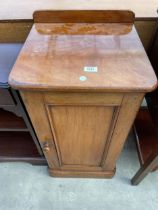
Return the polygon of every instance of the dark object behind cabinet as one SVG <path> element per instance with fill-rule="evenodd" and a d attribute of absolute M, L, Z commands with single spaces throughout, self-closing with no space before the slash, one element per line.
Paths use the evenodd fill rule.
<path fill-rule="evenodd" d="M 150 111 L 153 119 L 155 123 L 156 128 L 158 129 L 158 123 L 157 125 L 158 121 L 158 87 L 156 90 L 151 93 L 148 93 L 146 96 L 146 98 L 148 105 Z M 158 28 L 155 36 L 155 39 L 152 46 L 150 53 L 149 51 L 149 56 L 150 60 L 155 72 L 157 77 L 158 77 Z"/>
<path fill-rule="evenodd" d="M 137 116 L 135 123 L 135 127 L 137 142 L 138 153 L 141 166 L 137 173 L 135 175 L 132 179 L 132 184 L 135 185 L 139 184 L 146 175 L 150 172 L 157 169 L 158 167 L 158 88 L 153 92 L 149 93 L 146 95 L 146 99 L 148 107 L 148 109 L 142 110 L 140 110 Z M 157 30 L 153 44 L 149 53 L 149 57 L 153 67 L 158 78 L 158 30 Z"/>
<path fill-rule="evenodd" d="M 33 164 L 45 164 L 46 162 L 39 144 L 35 133 L 32 126 L 25 109 L 22 101 L 17 91 L 11 89 L 8 84 L 8 77 L 11 69 L 15 61 L 22 46 L 22 44 L 0 44 L 0 162 L 5 161 L 22 161 L 29 162 Z"/>

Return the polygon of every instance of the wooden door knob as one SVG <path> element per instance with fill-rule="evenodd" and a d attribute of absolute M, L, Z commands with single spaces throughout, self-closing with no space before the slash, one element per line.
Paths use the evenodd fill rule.
<path fill-rule="evenodd" d="M 43 145 L 43 151 L 47 153 L 48 152 L 50 151 L 50 147 L 48 142 L 45 142 Z"/>

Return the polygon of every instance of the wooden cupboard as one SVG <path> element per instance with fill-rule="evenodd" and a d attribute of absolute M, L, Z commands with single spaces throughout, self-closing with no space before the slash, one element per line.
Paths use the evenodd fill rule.
<path fill-rule="evenodd" d="M 140 104 L 144 95 L 145 94 L 136 94 L 132 93 L 128 94 L 114 93 L 70 93 L 36 92 L 22 91 L 21 93 L 24 101 L 29 112 L 37 133 L 40 140 L 50 168 L 50 174 L 55 176 L 100 177 L 112 177 L 115 172 L 115 164 L 121 149 L 126 138 Z M 133 104 L 132 111 L 128 108 Z"/>
<path fill-rule="evenodd" d="M 11 86 L 19 90 L 29 114 L 48 162 L 50 175 L 54 176 L 75 177 L 104 177 L 108 178 L 114 176 L 116 163 L 145 93 L 153 90 L 157 85 L 157 80 L 133 25 L 134 19 L 134 14 L 129 11 L 67 11 L 63 13 L 60 11 L 46 11 L 40 20 L 35 18 L 42 13 L 38 12 L 34 14 L 35 23 L 28 37 L 13 69 L 10 75 L 9 82 Z M 94 24 L 90 15 L 96 16 Z"/>

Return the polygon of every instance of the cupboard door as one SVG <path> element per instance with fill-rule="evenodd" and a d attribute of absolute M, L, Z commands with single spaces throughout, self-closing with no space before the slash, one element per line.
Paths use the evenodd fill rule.
<path fill-rule="evenodd" d="M 114 111 L 113 107 L 80 106 L 52 106 L 50 105 L 47 110 L 48 110 L 49 120 L 54 138 L 56 144 L 59 157 L 61 165 L 74 165 L 95 166 L 100 166 L 104 150 L 106 144 L 111 123 Z"/>
<path fill-rule="evenodd" d="M 50 169 L 50 173 L 60 176 L 63 172 L 65 173 L 70 172 L 70 176 L 73 176 L 74 172 L 77 173 L 83 172 L 81 176 L 86 176 L 88 172 L 90 176 L 111 176 L 112 172 L 106 172 L 106 169 L 104 165 L 110 144 L 111 139 L 118 115 L 119 109 L 120 108 L 123 96 L 122 94 L 87 93 L 69 93 L 35 92 L 22 91 L 21 93 L 35 129 L 44 152 Z M 101 173 L 105 170 L 105 174 Z"/>
<path fill-rule="evenodd" d="M 113 127 L 116 120 L 118 109 L 121 102 L 122 95 L 115 97 L 117 95 L 104 94 L 100 102 L 100 94 L 88 94 L 86 97 L 81 94 L 75 94 L 79 97 L 75 100 L 70 96 L 75 96 L 68 94 L 60 95 L 45 93 L 44 100 L 45 105 L 48 118 L 52 133 L 55 146 L 57 151 L 59 163 L 62 169 L 82 169 L 82 167 L 89 169 L 102 170 L 102 162 L 107 151 Z"/>

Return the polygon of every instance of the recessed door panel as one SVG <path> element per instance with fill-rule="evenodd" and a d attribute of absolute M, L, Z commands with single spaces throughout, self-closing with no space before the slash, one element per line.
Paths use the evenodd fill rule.
<path fill-rule="evenodd" d="M 49 104 L 47 107 L 48 114 L 51 127 L 54 139 L 57 149 L 59 158 L 61 165 L 92 166 L 101 166 L 102 159 L 108 138 L 109 131 L 111 126 L 112 126 L 112 122 L 114 118 L 114 112 L 116 108 L 108 106 L 74 105 L 53 105 Z"/>

